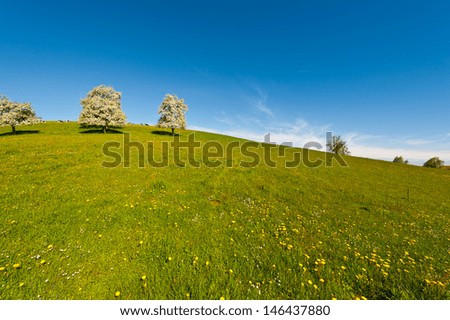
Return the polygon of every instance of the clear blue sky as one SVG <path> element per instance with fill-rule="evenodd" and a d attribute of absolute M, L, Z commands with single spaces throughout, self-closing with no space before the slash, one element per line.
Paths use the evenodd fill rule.
<path fill-rule="evenodd" d="M 38 115 L 46 119 L 77 119 L 81 108 L 78 101 L 92 88 L 100 84 L 110 85 L 123 94 L 122 108 L 132 123 L 156 123 L 158 106 L 167 92 L 184 98 L 190 109 L 187 114 L 188 127 L 209 130 L 261 140 L 268 131 L 276 142 L 292 141 L 300 146 L 310 140 L 324 140 L 327 129 L 346 137 L 353 155 L 391 160 L 398 153 L 418 164 L 436 154 L 450 164 L 450 1 L 233 1 L 21 1 L 0 1 L 0 92 L 13 100 L 31 102 Z"/>

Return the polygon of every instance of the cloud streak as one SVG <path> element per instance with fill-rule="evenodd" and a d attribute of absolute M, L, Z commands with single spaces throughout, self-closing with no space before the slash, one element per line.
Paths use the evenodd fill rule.
<path fill-rule="evenodd" d="M 318 142 L 324 147 L 320 150 L 326 151 L 326 132 L 332 132 L 336 135 L 340 135 L 347 141 L 351 155 L 361 157 L 391 161 L 397 156 L 402 156 L 412 164 L 421 165 L 432 156 L 438 156 L 447 163 L 450 163 L 450 133 L 444 133 L 429 137 L 416 137 L 412 136 L 404 137 L 390 136 L 386 134 L 373 134 L 354 132 L 333 132 L 332 124 L 312 125 L 305 119 L 301 117 L 296 117 L 291 120 L 284 120 L 274 113 L 268 104 L 268 94 L 259 86 L 252 83 L 253 96 L 244 96 L 244 105 L 240 113 L 231 115 L 221 110 L 215 119 L 221 129 L 215 129 L 213 122 L 210 128 L 196 126 L 190 127 L 193 129 L 218 133 L 259 142 L 263 142 L 266 134 L 271 133 L 271 141 L 278 144 L 287 143 L 297 147 L 301 147 L 310 142 Z"/>
<path fill-rule="evenodd" d="M 267 106 L 265 102 L 261 100 L 257 100 L 254 104 L 254 107 L 258 110 L 262 112 L 264 114 L 270 117 L 274 117 L 274 115 L 271 109 Z"/>
<path fill-rule="evenodd" d="M 262 89 L 258 84 L 252 83 L 250 86 L 253 90 L 255 94 L 247 97 L 248 102 L 251 107 L 256 111 L 258 111 L 267 117 L 272 118 L 274 117 L 274 113 L 268 105 L 268 95 L 266 91 Z"/>

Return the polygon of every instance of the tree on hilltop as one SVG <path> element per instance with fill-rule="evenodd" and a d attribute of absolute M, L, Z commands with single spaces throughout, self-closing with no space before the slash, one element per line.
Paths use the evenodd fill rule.
<path fill-rule="evenodd" d="M 42 122 L 40 118 L 36 117 L 35 113 L 30 103 L 21 103 L 10 101 L 7 97 L 0 95 L 0 126 L 11 126 L 13 134 L 16 134 L 16 127 L 22 125 L 29 125 L 38 123 Z"/>
<path fill-rule="evenodd" d="M 326 144 L 330 151 L 331 151 L 337 154 L 348 155 L 350 154 L 350 151 L 348 149 L 347 142 L 343 140 L 340 136 L 332 136 L 330 140 Z"/>
<path fill-rule="evenodd" d="M 184 103 L 184 99 L 179 99 L 176 95 L 166 94 L 164 99 L 159 108 L 158 113 L 160 114 L 160 118 L 157 124 L 157 127 L 164 128 L 171 128 L 172 132 L 172 135 L 174 135 L 174 131 L 176 128 L 185 129 L 186 127 L 185 112 L 188 111 L 188 106 Z"/>
<path fill-rule="evenodd" d="M 408 160 L 406 160 L 401 156 L 396 156 L 393 161 L 395 163 L 408 164 Z"/>
<path fill-rule="evenodd" d="M 117 92 L 111 87 L 101 85 L 92 89 L 85 98 L 81 100 L 82 111 L 81 112 L 78 121 L 81 127 L 101 127 L 104 133 L 111 128 L 116 128 L 125 126 L 126 122 L 126 117 L 121 108 L 121 93 Z"/>
<path fill-rule="evenodd" d="M 438 158 L 440 157 L 433 157 L 426 161 L 423 165 L 423 167 L 434 168 L 440 168 L 444 165 L 444 161 L 440 159 Z"/>

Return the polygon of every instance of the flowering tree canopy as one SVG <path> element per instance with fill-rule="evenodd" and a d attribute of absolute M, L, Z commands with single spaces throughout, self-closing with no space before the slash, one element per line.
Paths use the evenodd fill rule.
<path fill-rule="evenodd" d="M 157 127 L 166 128 L 172 128 L 172 134 L 173 136 L 175 128 L 185 129 L 186 127 L 185 113 L 188 109 L 187 105 L 184 103 L 184 99 L 179 99 L 176 95 L 166 94 L 164 99 L 159 108 L 158 114 L 160 114 L 160 118 L 157 124 Z"/>
<path fill-rule="evenodd" d="M 16 132 L 16 127 L 22 125 L 28 125 L 35 124 L 41 122 L 41 119 L 37 118 L 34 111 L 32 108 L 30 103 L 25 103 L 11 102 L 8 98 L 4 96 L 0 96 L 0 126 L 11 126 L 13 134 L 17 133 Z"/>
<path fill-rule="evenodd" d="M 106 134 L 107 129 L 117 127 L 123 127 L 126 123 L 126 117 L 121 108 L 121 93 L 117 92 L 111 87 L 101 85 L 92 89 L 85 98 L 81 100 L 81 105 L 83 109 L 80 114 L 78 122 L 83 127 L 101 127 Z"/>

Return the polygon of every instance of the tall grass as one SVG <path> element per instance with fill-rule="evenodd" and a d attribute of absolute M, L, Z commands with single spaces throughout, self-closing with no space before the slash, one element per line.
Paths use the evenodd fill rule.
<path fill-rule="evenodd" d="M 261 165 L 254 168 L 230 167 L 208 168 L 178 167 L 172 164 L 166 168 L 138 167 L 138 151 L 132 149 L 130 167 L 102 168 L 102 145 L 108 141 L 123 141 L 120 133 L 83 133 L 74 122 L 62 124 L 49 122 L 26 128 L 34 134 L 4 135 L 9 129 L 0 128 L 0 299 L 220 299 L 420 299 L 449 299 L 449 266 L 450 171 L 415 167 L 346 156 L 349 167 L 284 168 L 274 150 L 273 158 L 280 164 L 276 169 Z M 130 126 L 123 129 L 135 141 L 153 141 L 157 147 L 163 141 L 172 141 L 172 136 L 152 133 L 153 127 Z M 235 138 L 198 132 L 195 137 L 202 142 L 214 140 L 224 145 Z M 324 158 L 323 153 L 313 152 L 314 157 Z M 181 131 L 181 138 L 186 137 L 190 131 Z M 237 161 L 246 158 L 235 152 Z M 287 148 L 288 157 L 296 150 Z"/>

